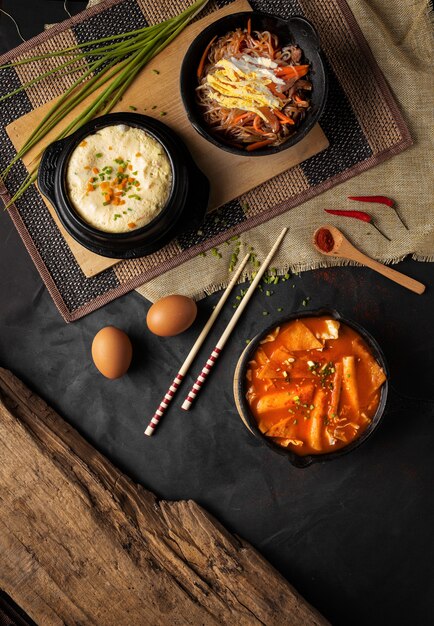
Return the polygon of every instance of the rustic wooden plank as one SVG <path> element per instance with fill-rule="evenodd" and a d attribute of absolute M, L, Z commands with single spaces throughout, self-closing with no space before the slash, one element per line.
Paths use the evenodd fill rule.
<path fill-rule="evenodd" d="M 48 626 L 52 624 L 144 625 L 171 624 L 255 624 L 326 625 L 326 620 L 314 609 L 247 543 L 227 532 L 218 522 L 192 501 L 172 502 L 158 501 L 152 493 L 135 484 L 118 470 L 10 372 L 0 368 L 0 586 L 38 623 Z"/>

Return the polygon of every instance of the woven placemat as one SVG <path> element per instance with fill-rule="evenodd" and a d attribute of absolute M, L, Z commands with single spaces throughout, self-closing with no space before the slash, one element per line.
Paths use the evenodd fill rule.
<path fill-rule="evenodd" d="M 329 149 L 263 184 L 251 192 L 209 214 L 200 230 L 186 233 L 155 254 L 134 261 L 124 261 L 92 278 L 85 278 L 50 215 L 36 188 L 31 188 L 9 211 L 46 285 L 65 320 L 74 321 L 134 288 L 233 236 L 259 225 L 333 186 L 379 163 L 410 146 L 412 142 L 407 128 L 388 87 L 350 10 L 344 0 L 257 0 L 250 3 L 254 9 L 268 11 L 286 18 L 295 15 L 304 15 L 316 24 L 327 60 L 330 86 L 328 100 L 320 123 L 330 142 Z M 152 24 L 180 12 L 189 3 L 184 0 L 108 0 L 51 29 L 2 57 L 0 64 L 28 53 L 36 54 Z M 5 101 L 0 112 L 1 131 L 0 164 L 2 170 L 16 153 L 4 129 L 14 120 L 60 94 L 66 86 L 60 82 L 47 82 Z M 29 80 L 29 74 L 11 68 L 0 73 L 0 90 L 4 94 Z M 0 188 L 4 198 L 17 189 L 25 174 L 23 163 L 18 163 L 7 180 L 7 189 Z M 228 4 L 227 0 L 214 0 L 210 9 Z"/>

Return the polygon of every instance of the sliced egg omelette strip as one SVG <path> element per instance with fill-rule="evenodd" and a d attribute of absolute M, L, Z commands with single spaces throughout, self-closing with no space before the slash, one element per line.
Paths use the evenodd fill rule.
<path fill-rule="evenodd" d="M 273 69 L 278 65 L 270 59 L 259 57 L 252 57 L 243 54 L 239 59 L 222 59 L 216 65 L 216 71 L 207 75 L 207 82 L 212 89 L 210 94 L 211 98 L 226 108 L 235 108 L 256 113 L 266 122 L 267 118 L 259 108 L 264 107 L 269 107 L 273 109 L 281 109 L 282 101 L 270 92 L 268 85 L 272 82 L 278 85 L 285 84 L 283 80 L 275 76 Z"/>
<path fill-rule="evenodd" d="M 158 215 L 166 204 L 172 184 L 172 172 L 169 159 L 162 145 L 141 129 L 124 125 L 115 125 L 106 127 L 89 136 L 77 146 L 72 153 L 67 167 L 66 182 L 70 200 L 78 215 L 89 224 L 101 231 L 116 233 L 128 232 L 146 225 Z"/>

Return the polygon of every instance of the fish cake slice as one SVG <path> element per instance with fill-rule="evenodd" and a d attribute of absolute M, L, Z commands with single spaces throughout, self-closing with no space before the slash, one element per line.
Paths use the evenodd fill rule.
<path fill-rule="evenodd" d="M 352 342 L 354 351 L 358 357 L 362 360 L 368 369 L 372 383 L 373 391 L 375 391 L 380 388 L 382 384 L 386 381 L 386 376 L 383 370 L 376 360 L 361 342 L 358 338 Z"/>
<path fill-rule="evenodd" d="M 301 320 L 295 320 L 294 322 L 290 323 L 287 329 L 282 333 L 280 337 L 283 344 L 288 350 L 293 352 L 316 349 L 321 350 L 323 349 L 323 345 L 307 327 Z"/>

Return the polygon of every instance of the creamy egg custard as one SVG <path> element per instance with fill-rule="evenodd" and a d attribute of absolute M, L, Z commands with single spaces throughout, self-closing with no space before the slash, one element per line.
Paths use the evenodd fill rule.
<path fill-rule="evenodd" d="M 70 201 L 81 218 L 90 225 L 104 232 L 122 233 L 143 227 L 152 221 L 164 208 L 170 193 L 172 182 L 172 172 L 169 159 L 162 145 L 143 130 L 125 125 L 114 125 L 105 127 L 89 136 L 78 145 L 72 153 L 67 168 L 66 183 Z"/>

